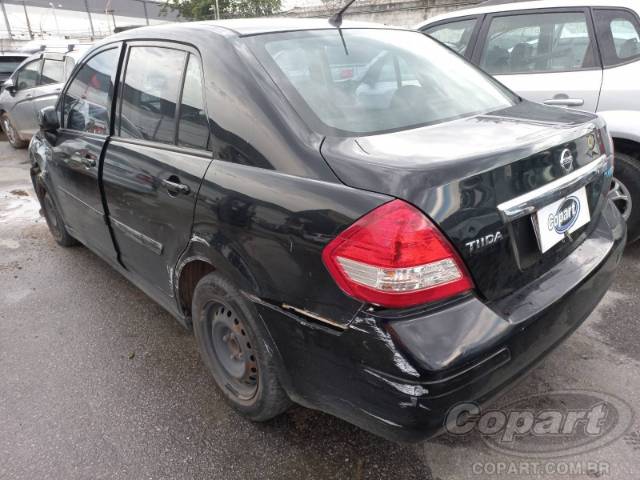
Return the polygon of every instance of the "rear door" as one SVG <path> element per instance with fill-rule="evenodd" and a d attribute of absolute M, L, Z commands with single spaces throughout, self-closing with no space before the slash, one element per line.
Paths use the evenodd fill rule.
<path fill-rule="evenodd" d="M 9 113 L 15 129 L 22 135 L 27 137 L 31 135 L 35 132 L 36 119 L 34 109 L 32 102 L 33 95 L 39 83 L 42 63 L 42 59 L 37 59 L 23 65 L 15 74 L 14 79 L 16 90 L 12 97 L 11 107 Z"/>
<path fill-rule="evenodd" d="M 66 86 L 59 104 L 61 111 L 61 127 L 53 147 L 54 153 L 49 170 L 56 188 L 57 200 L 66 222 L 75 237 L 109 259 L 116 260 L 116 253 L 107 224 L 98 182 L 102 152 L 110 133 L 111 108 L 116 75 L 120 54 L 120 44 L 112 44 L 92 54 L 86 59 Z"/>
<path fill-rule="evenodd" d="M 640 111 L 640 83 L 629 79 L 640 79 L 640 17 L 630 10 L 610 8 L 612 9 L 595 9 L 594 13 L 598 34 L 598 39 L 602 54 L 604 66 L 603 86 L 598 111 L 602 112 L 617 111 Z M 616 127 L 628 129 L 631 125 L 616 125 Z M 605 117 L 609 123 L 609 118 Z"/>
<path fill-rule="evenodd" d="M 205 112 L 201 61 L 196 51 L 184 46 L 165 42 L 132 42 L 128 47 L 126 67 L 120 89 L 119 115 L 115 134 L 106 152 L 103 176 L 104 191 L 115 238 L 119 247 L 121 264 L 146 284 L 166 296 L 173 296 L 173 270 L 178 258 L 188 243 L 190 237 L 196 196 L 202 179 L 212 159 L 212 153 L 207 149 L 209 136 L 208 118 Z"/>
<path fill-rule="evenodd" d="M 489 14 L 483 24 L 478 46 L 474 52 L 473 59 L 476 64 L 523 97 L 530 100 L 551 105 L 576 108 L 596 112 L 602 81 L 602 68 L 596 45 L 593 25 L 588 8 L 550 9 Z"/>

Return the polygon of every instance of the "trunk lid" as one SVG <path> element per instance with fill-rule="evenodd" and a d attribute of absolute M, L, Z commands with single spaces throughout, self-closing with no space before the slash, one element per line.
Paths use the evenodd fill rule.
<path fill-rule="evenodd" d="M 517 217 L 505 215 L 504 206 L 515 199 L 567 181 L 580 174 L 579 169 L 590 169 L 605 153 L 604 122 L 592 114 L 547 107 L 529 102 L 521 102 L 505 110 L 426 127 L 361 137 L 326 137 L 320 152 L 343 183 L 353 187 L 390 195 L 407 201 L 418 207 L 436 223 L 459 251 L 473 278 L 479 294 L 489 300 L 499 299 L 530 282 L 558 263 L 583 241 L 595 225 L 606 197 L 610 178 L 600 169 L 591 176 L 585 187 L 591 221 L 543 254 L 539 248 L 531 217 L 532 209 Z M 562 167 L 560 159 L 567 148 L 575 159 L 568 168 Z M 572 183 L 562 196 L 571 193 Z M 542 205 L 538 198 L 536 208 Z"/>

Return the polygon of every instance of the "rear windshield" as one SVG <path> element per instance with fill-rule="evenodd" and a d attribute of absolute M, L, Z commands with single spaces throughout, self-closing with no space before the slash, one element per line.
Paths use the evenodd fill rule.
<path fill-rule="evenodd" d="M 322 30 L 258 35 L 247 39 L 256 55 L 303 118 L 326 134 L 369 134 L 439 123 L 449 120 L 497 110 L 513 105 L 515 98 L 511 93 L 457 55 L 421 33 L 398 30 L 370 29 L 330 29 Z"/>
<path fill-rule="evenodd" d="M 0 74 L 10 74 L 14 72 L 17 67 L 21 64 L 25 57 L 15 57 L 5 56 L 0 58 Z"/>

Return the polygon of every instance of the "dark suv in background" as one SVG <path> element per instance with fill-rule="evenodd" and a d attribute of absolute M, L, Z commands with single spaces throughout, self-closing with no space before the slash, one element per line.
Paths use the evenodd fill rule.
<path fill-rule="evenodd" d="M 389 439 L 416 440 L 437 433 L 449 408 L 457 401 L 485 401 L 523 373 L 582 323 L 608 289 L 624 248 L 626 225 L 607 196 L 613 172 L 611 140 L 602 120 L 591 114 L 560 110 L 524 101 L 442 45 L 415 31 L 347 23 L 336 29 L 328 21 L 272 19 L 178 24 L 137 29 L 108 38 L 85 55 L 64 87 L 57 106 L 41 111 L 41 130 L 30 143 L 32 178 L 51 232 L 59 245 L 85 244 L 194 331 L 202 357 L 226 400 L 252 420 L 267 420 L 284 411 L 292 401 L 336 415 Z"/>

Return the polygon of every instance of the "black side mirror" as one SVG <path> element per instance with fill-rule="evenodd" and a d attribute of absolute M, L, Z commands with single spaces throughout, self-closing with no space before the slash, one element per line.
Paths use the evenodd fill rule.
<path fill-rule="evenodd" d="M 52 106 L 48 106 L 40 110 L 38 114 L 38 121 L 41 129 L 45 132 L 54 132 L 60 127 L 59 123 L 58 116 L 56 109 Z"/>
<path fill-rule="evenodd" d="M 2 89 L 7 90 L 10 94 L 14 94 L 15 93 L 17 89 L 13 79 L 9 78 L 2 84 Z"/>

